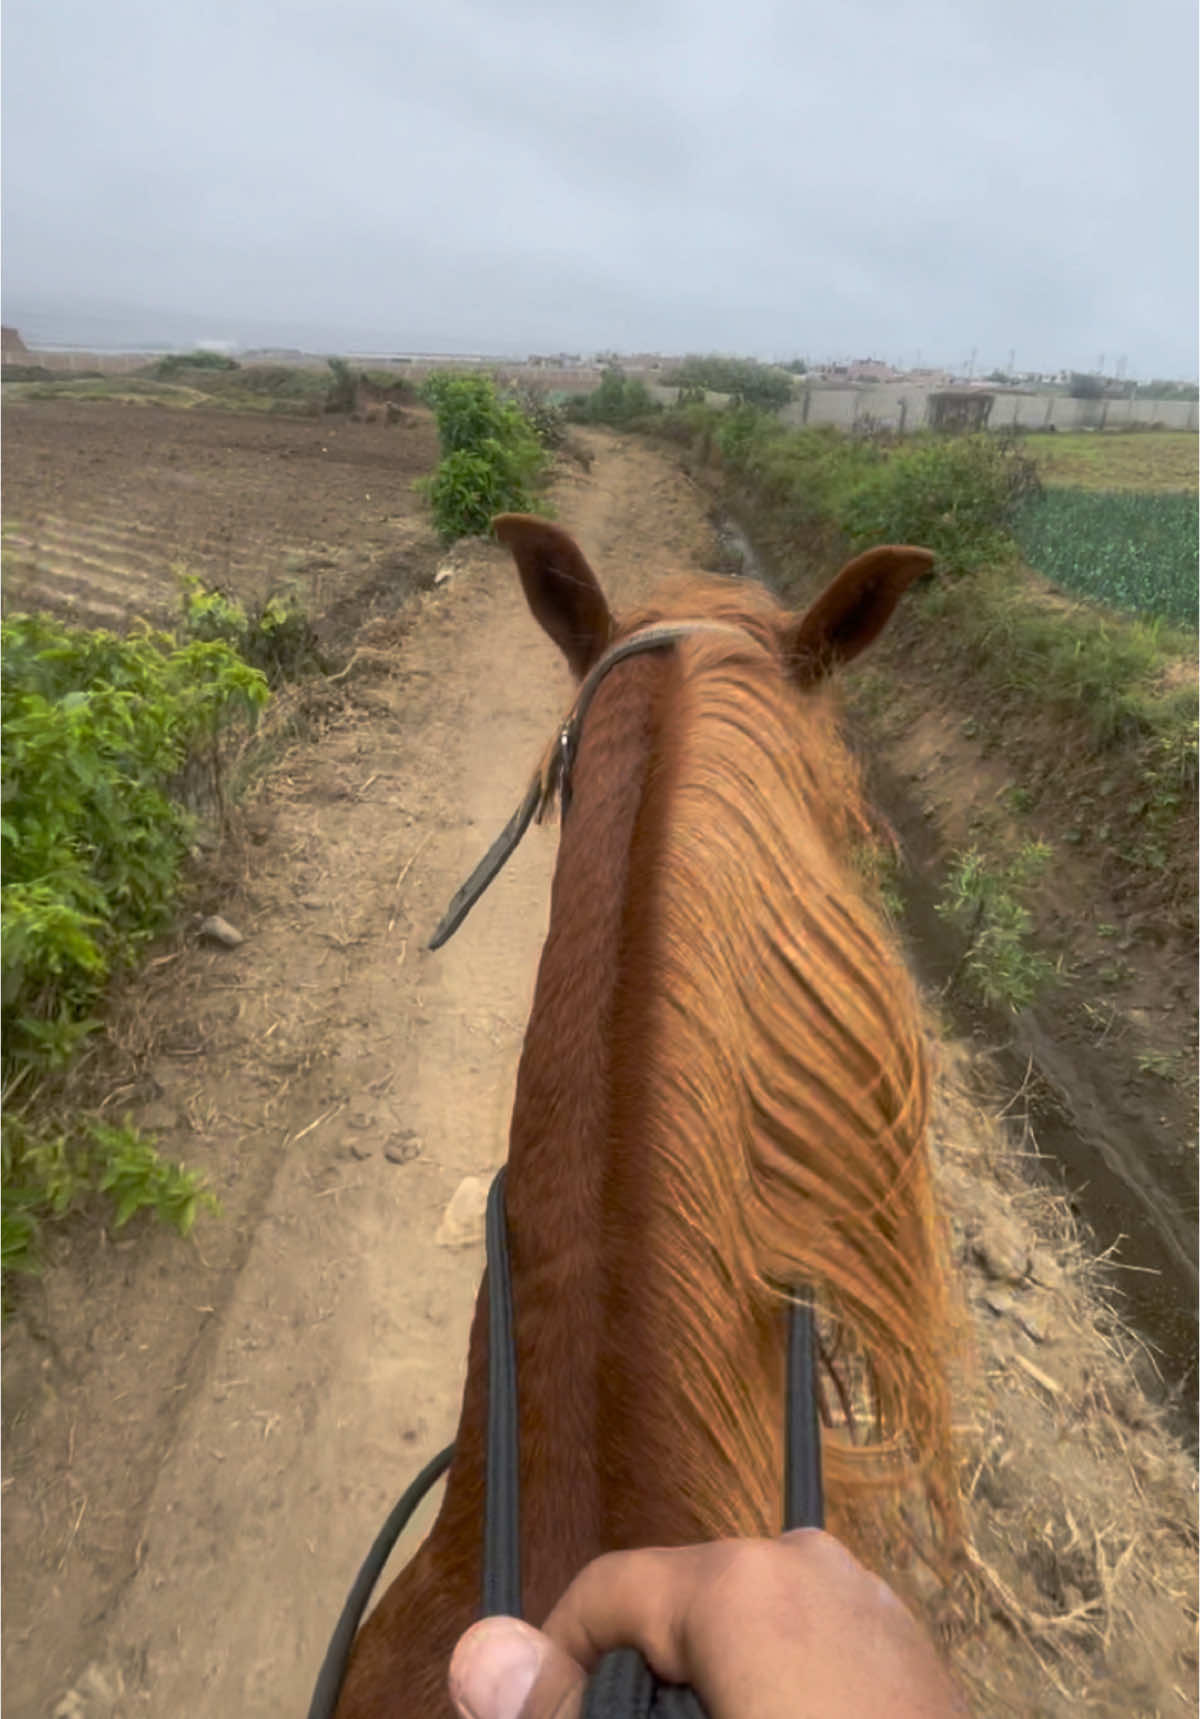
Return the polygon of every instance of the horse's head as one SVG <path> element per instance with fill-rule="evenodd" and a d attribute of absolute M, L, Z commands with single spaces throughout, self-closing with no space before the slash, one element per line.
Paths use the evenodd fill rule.
<path fill-rule="evenodd" d="M 707 618 L 739 625 L 777 652 L 790 678 L 800 687 L 810 686 L 862 652 L 882 632 L 907 586 L 933 566 L 933 553 L 920 547 L 889 545 L 870 549 L 847 564 L 813 603 L 802 612 L 789 612 L 751 581 L 689 579 L 664 587 L 649 606 L 627 621 L 616 620 L 592 568 L 569 533 L 544 519 L 522 514 L 502 514 L 493 521 L 496 536 L 512 551 L 532 614 L 563 653 L 574 675 L 580 680 L 608 648 L 636 625 L 694 617 L 701 611 Z"/>

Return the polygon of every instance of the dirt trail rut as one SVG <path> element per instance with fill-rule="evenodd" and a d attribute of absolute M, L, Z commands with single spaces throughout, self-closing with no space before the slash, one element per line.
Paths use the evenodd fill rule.
<path fill-rule="evenodd" d="M 214 992 L 235 992 L 242 1007 L 232 1031 L 201 1060 L 200 1085 L 214 1143 L 266 1183 L 226 1286 L 204 1282 L 154 1245 L 111 1293 L 108 1324 L 80 1349 L 107 1342 L 121 1351 L 119 1366 L 49 1353 L 35 1365 L 36 1338 L 13 1332 L 12 1385 L 39 1398 L 12 1432 L 7 1469 L 19 1488 L 63 1441 L 68 1484 L 42 1495 L 43 1535 L 17 1513 L 9 1534 L 8 1712 L 189 1714 L 194 1719 L 304 1711 L 325 1643 L 354 1572 L 396 1494 L 454 1431 L 473 1299 L 482 1266 L 481 1226 L 453 1247 L 436 1239 L 444 1210 L 464 1177 L 487 1179 L 505 1155 L 512 1088 L 547 912 L 556 832 L 535 829 L 456 938 L 435 956 L 422 947 L 449 897 L 511 812 L 571 693 L 567 672 L 530 618 L 508 557 L 485 546 L 465 555 L 451 584 L 420 599 L 389 677 L 371 677 L 350 713 L 270 784 L 274 825 L 259 873 L 231 909 L 249 941 L 230 957 L 187 952 L 171 970 L 171 985 L 195 993 L 198 1019 Z M 660 551 L 685 564 L 705 535 L 685 479 L 666 471 L 634 496 L 625 464 L 613 459 L 594 481 L 566 480 L 559 504 L 620 603 L 628 524 L 652 508 L 658 525 L 629 562 L 640 587 L 662 573 Z M 86 1532 L 103 1509 L 105 1451 L 116 1469 L 132 1418 L 151 1419 L 157 1395 L 184 1399 L 162 1449 L 145 1449 L 141 1492 L 123 1475 L 131 1507 L 98 1550 Z M 131 1312 L 140 1341 L 125 1345 L 123 1299 L 156 1301 L 158 1326 Z M 199 1224 L 195 1252 L 213 1262 L 215 1219 Z M 414 1524 L 408 1543 L 428 1525 L 432 1501 Z M 52 1607 L 71 1628 L 45 1628 Z M 167 1326 L 196 1327 L 188 1344 Z M 168 1100 L 178 1074 L 162 1070 Z M 59 1502 L 68 1531 L 53 1532 Z"/>

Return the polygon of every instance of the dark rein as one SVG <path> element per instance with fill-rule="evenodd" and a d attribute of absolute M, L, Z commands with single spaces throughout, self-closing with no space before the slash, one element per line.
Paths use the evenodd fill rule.
<path fill-rule="evenodd" d="M 501 1167 L 489 1191 L 486 1221 L 488 1308 L 488 1410 L 481 1616 L 521 1616 L 519 1429 L 517 1369 L 504 1191 L 506 1170 Z M 546 766 L 536 774 L 516 813 L 452 901 L 427 947 L 436 951 L 454 933 L 510 857 L 533 819 L 559 793 L 563 817 L 569 809 L 571 774 L 583 719 L 601 681 L 617 663 L 639 653 L 664 649 L 695 634 L 748 635 L 740 628 L 713 621 L 649 625 L 609 649 L 587 674 Z M 817 1356 L 812 1307 L 797 1287 L 788 1308 L 783 1530 L 823 1526 L 820 1432 L 815 1387 Z M 358 1626 L 394 1546 L 422 1499 L 450 1466 L 456 1449 L 451 1443 L 427 1464 L 391 1511 L 361 1567 L 340 1616 L 316 1682 L 307 1719 L 333 1719 Z M 691 1688 L 660 1683 L 637 1651 L 625 1649 L 607 1653 L 587 1682 L 582 1719 L 704 1719 L 704 1711 Z"/>

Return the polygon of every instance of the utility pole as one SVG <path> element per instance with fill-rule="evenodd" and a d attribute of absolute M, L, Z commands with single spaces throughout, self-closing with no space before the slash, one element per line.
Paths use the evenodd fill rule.
<path fill-rule="evenodd" d="M 1008 362 L 1007 371 L 1010 381 L 1015 379 L 1015 349 L 1010 348 L 1008 356 Z"/>

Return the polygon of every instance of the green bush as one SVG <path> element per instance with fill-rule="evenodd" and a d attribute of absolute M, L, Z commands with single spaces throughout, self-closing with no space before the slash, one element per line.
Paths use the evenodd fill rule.
<path fill-rule="evenodd" d="M 1055 487 L 1025 502 L 1017 512 L 1014 529 L 1017 540 L 1029 563 L 1064 588 L 1121 609 L 1192 626 L 1197 625 L 1198 560 L 1197 549 L 1200 512 L 1196 495 L 1178 492 L 1109 492 Z"/>
<path fill-rule="evenodd" d="M 861 482 L 840 511 L 840 522 L 856 547 L 885 542 L 908 542 L 933 549 L 947 572 L 964 573 L 1012 555 L 1011 525 L 1018 502 L 1041 489 L 1036 469 L 1014 440 L 979 435 L 923 441 L 890 454 Z"/>
<path fill-rule="evenodd" d="M 774 411 L 789 403 L 793 393 L 792 379 L 785 371 L 750 359 L 729 358 L 716 355 L 691 355 L 664 377 L 664 385 L 687 389 L 700 389 L 730 395 L 737 402 L 756 407 L 764 411 Z"/>
<path fill-rule="evenodd" d="M 562 406 L 554 403 L 548 396 L 544 388 L 523 381 L 511 383 L 505 391 L 505 396 L 522 414 L 539 443 L 546 449 L 556 453 L 565 447 L 567 436 L 567 414 Z"/>
<path fill-rule="evenodd" d="M 144 1205 L 185 1231 L 204 1196 L 196 1178 L 161 1161 L 148 1140 L 92 1117 L 46 1128 L 44 1107 L 33 1117 L 41 1091 L 98 1023 L 94 1014 L 110 974 L 128 965 L 168 919 L 191 823 L 171 791 L 192 759 L 215 753 L 220 733 L 237 715 L 252 716 L 268 696 L 263 676 L 218 639 L 183 644 L 149 631 L 131 638 L 67 628 L 51 618 L 14 615 L 0 626 L 3 701 L 0 923 L 0 1021 L 3 1027 L 3 1256 L 6 1269 L 30 1266 L 42 1222 L 63 1214 L 89 1188 L 110 1198 L 119 1224 Z"/>
<path fill-rule="evenodd" d="M 82 1117 L 64 1128 L 35 1130 L 19 1117 L 7 1116 L 0 1155 L 4 1202 L 0 1218 L 0 1269 L 4 1275 L 37 1269 L 39 1240 L 45 1222 L 64 1219 L 90 1193 L 105 1196 L 112 1210 L 114 1227 L 121 1227 L 143 1209 L 183 1236 L 189 1234 L 200 1209 L 217 1210 L 216 1201 L 198 1174 L 162 1158 L 151 1139 L 126 1122 L 119 1128 L 96 1117 Z"/>
<path fill-rule="evenodd" d="M 247 608 L 237 599 L 205 587 L 197 577 L 185 574 L 182 623 L 185 636 L 205 642 L 224 642 L 251 666 L 261 671 L 271 688 L 311 672 L 325 672 L 327 667 L 316 632 L 305 610 L 292 593 L 277 592 Z"/>
<path fill-rule="evenodd" d="M 348 363 L 341 358 L 331 357 L 326 361 L 333 376 L 327 387 L 324 403 L 324 411 L 332 414 L 349 413 L 354 410 L 357 400 L 357 381 Z"/>
<path fill-rule="evenodd" d="M 91 1024 L 90 1015 L 110 971 L 126 963 L 165 921 L 188 836 L 187 819 L 168 793 L 192 754 L 215 745 L 218 733 L 234 714 L 254 711 L 268 696 L 263 678 L 223 643 L 198 641 L 182 647 L 154 634 L 123 640 L 102 632 L 73 631 L 46 617 L 17 616 L 3 622 L 3 814 L 0 831 L 3 949 L 0 958 L 6 1072 L 31 1062 L 37 1070 L 60 1066 Z"/>
<path fill-rule="evenodd" d="M 547 466 L 546 455 L 526 417 L 514 401 L 502 399 L 491 379 L 477 374 L 437 373 L 426 382 L 423 393 L 435 412 L 442 458 L 432 478 L 426 482 L 436 528 L 443 541 L 452 541 L 461 536 L 485 534 L 495 512 L 532 510 L 536 486 Z"/>
<path fill-rule="evenodd" d="M 450 542 L 465 535 L 486 535 L 495 514 L 507 511 L 526 511 L 528 503 L 523 495 L 515 496 L 505 484 L 498 463 L 486 453 L 474 453 L 458 450 L 442 459 L 427 486 L 435 528 L 443 541 Z"/>
<path fill-rule="evenodd" d="M 183 371 L 234 371 L 241 368 L 236 360 L 219 352 L 204 350 L 198 350 L 185 354 L 170 354 L 155 363 L 152 368 L 152 374 L 162 381 L 177 378 Z"/>
<path fill-rule="evenodd" d="M 576 421 L 605 424 L 613 427 L 624 426 L 659 410 L 645 384 L 639 379 L 628 377 L 620 366 L 612 365 L 605 369 L 600 385 L 588 395 L 571 401 L 568 414 Z"/>

